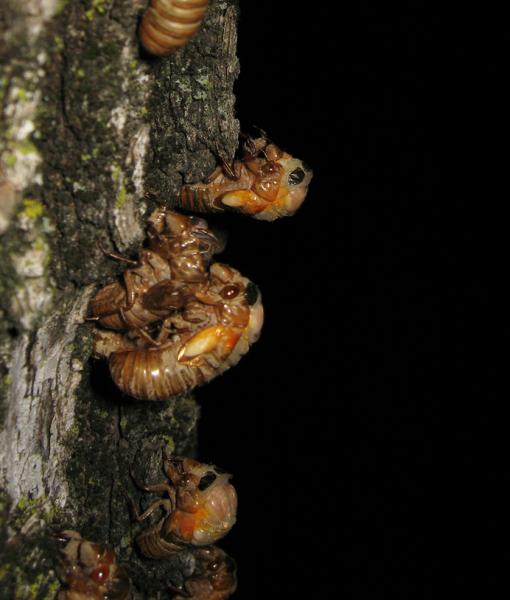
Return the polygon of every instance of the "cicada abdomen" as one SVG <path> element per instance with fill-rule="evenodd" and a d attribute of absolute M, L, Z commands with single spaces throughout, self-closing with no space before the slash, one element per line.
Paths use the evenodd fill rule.
<path fill-rule="evenodd" d="M 203 331 L 200 338 L 190 338 L 188 346 L 180 340 L 176 343 L 171 342 L 159 348 L 130 349 L 116 351 L 110 355 L 109 363 L 112 379 L 121 390 L 132 397 L 143 400 L 164 400 L 186 392 L 209 381 L 236 363 L 247 350 L 247 346 L 243 348 L 244 352 L 232 352 L 242 336 L 242 330 L 217 326 Z M 189 350 L 192 356 L 185 354 Z M 214 349 L 208 348 L 214 344 Z"/>
<path fill-rule="evenodd" d="M 139 38 L 144 48 L 150 53 L 157 56 L 165 56 L 174 52 L 186 44 L 199 28 L 202 22 L 209 0 L 151 0 L 151 4 L 142 17 L 139 32 Z"/>

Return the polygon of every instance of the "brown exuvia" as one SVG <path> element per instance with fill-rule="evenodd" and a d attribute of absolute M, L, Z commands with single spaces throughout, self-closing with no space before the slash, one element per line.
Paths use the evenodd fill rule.
<path fill-rule="evenodd" d="M 202 22 L 209 0 L 151 0 L 151 4 L 142 17 L 139 32 L 139 38 L 144 48 L 150 53 L 157 56 L 165 56 L 174 52 L 186 44 L 199 28 Z"/>
<path fill-rule="evenodd" d="M 62 556 L 57 566 L 56 572 L 62 583 L 62 587 L 56 600 L 127 600 L 131 597 L 130 592 L 130 581 L 124 569 L 118 565 L 114 552 L 106 546 L 85 540 L 76 531 L 66 530 L 58 534 L 59 541 L 67 543 L 61 551 Z"/>
<path fill-rule="evenodd" d="M 110 253 L 112 257 L 132 264 L 123 274 L 121 279 L 103 286 L 92 299 L 90 305 L 92 316 L 88 319 L 97 321 L 100 326 L 118 331 L 137 330 L 165 318 L 176 310 L 183 307 L 195 284 L 201 283 L 207 280 L 208 269 L 213 255 L 221 250 L 221 244 L 209 229 L 205 220 L 197 217 L 181 215 L 173 211 L 162 208 L 155 210 L 149 219 L 148 248 L 141 250 L 137 261 L 131 261 Z"/>
<path fill-rule="evenodd" d="M 172 589 L 177 593 L 173 600 L 227 600 L 235 592 L 237 585 L 235 561 L 217 546 L 210 546 L 197 549 L 195 553 L 196 568 L 192 575 L 188 578 L 182 587 Z"/>

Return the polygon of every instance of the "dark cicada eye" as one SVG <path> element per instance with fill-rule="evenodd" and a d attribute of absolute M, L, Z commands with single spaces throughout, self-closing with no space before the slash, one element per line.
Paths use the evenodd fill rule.
<path fill-rule="evenodd" d="M 208 471 L 201 479 L 199 483 L 198 488 L 200 491 L 204 491 L 206 489 L 214 482 L 216 478 L 216 474 L 212 471 Z"/>
<path fill-rule="evenodd" d="M 288 180 L 288 184 L 291 185 L 297 185 L 303 181 L 305 177 L 305 173 L 303 169 L 300 167 L 298 167 L 290 173 Z"/>
<path fill-rule="evenodd" d="M 245 292 L 245 297 L 247 302 L 250 306 L 254 305 L 257 301 L 259 297 L 259 290 L 257 286 L 252 282 L 250 282 L 247 286 Z"/>
<path fill-rule="evenodd" d="M 226 556 L 224 561 L 227 572 L 231 573 L 235 572 L 236 568 L 236 565 L 234 561 L 230 556 Z"/>
<path fill-rule="evenodd" d="M 240 289 L 237 285 L 233 284 L 229 284 L 231 285 L 226 285 L 221 291 L 220 295 L 225 299 L 232 299 L 236 297 L 239 293 Z"/>

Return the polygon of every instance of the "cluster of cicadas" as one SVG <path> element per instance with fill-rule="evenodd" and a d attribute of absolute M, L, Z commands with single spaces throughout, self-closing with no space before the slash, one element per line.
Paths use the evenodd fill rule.
<path fill-rule="evenodd" d="M 263 310 L 259 290 L 252 282 L 230 266 L 213 261 L 213 256 L 222 250 L 222 243 L 203 219 L 160 208 L 150 216 L 146 243 L 136 261 L 112 253 L 108 255 L 130 265 L 121 278 L 102 287 L 90 302 L 91 319 L 97 322 L 95 349 L 97 355 L 107 359 L 114 382 L 125 393 L 140 400 L 163 400 L 187 392 L 212 379 L 237 363 L 259 336 L 263 322 Z M 219 168 L 209 183 L 184 186 L 180 195 L 182 208 L 200 211 L 234 209 L 266 220 L 294 213 L 305 197 L 311 173 L 302 163 L 277 148 L 264 137 L 254 139 L 249 138 L 244 146 L 244 158 Z"/>
<path fill-rule="evenodd" d="M 258 288 L 236 270 L 226 265 L 210 261 L 221 246 L 203 219 L 185 216 L 165 209 L 158 209 L 152 216 L 146 248 L 141 250 L 138 258 L 124 273 L 122 278 L 102 287 L 90 303 L 92 316 L 101 328 L 96 331 L 95 350 L 98 355 L 108 359 L 112 379 L 123 392 L 140 400 L 163 400 L 189 391 L 213 378 L 235 364 L 259 336 L 263 321 L 263 310 Z"/>
<path fill-rule="evenodd" d="M 174 600 L 226 600 L 236 590 L 236 563 L 222 550 L 214 544 L 230 531 L 236 520 L 237 502 L 236 491 L 229 481 L 231 476 L 221 472 L 212 465 L 203 464 L 189 458 L 169 457 L 164 460 L 164 470 L 168 480 L 156 485 L 139 485 L 145 492 L 163 492 L 166 496 L 155 502 L 140 515 L 133 505 L 137 521 L 142 522 L 148 518 L 157 510 L 162 510 L 164 514 L 158 522 L 141 533 L 137 539 L 137 546 L 145 557 L 153 559 L 167 559 L 182 551 L 192 551 L 193 564 L 189 575 L 178 586 L 168 582 L 168 591 L 174 594 Z M 63 531 L 58 538 L 66 544 L 61 550 L 61 558 L 56 572 L 62 584 L 57 600 L 128 600 L 131 595 L 131 584 L 126 570 L 118 564 L 114 552 L 106 546 L 84 540 L 75 531 Z"/>
<path fill-rule="evenodd" d="M 214 256 L 223 250 L 223 243 L 202 218 L 185 216 L 167 208 L 159 208 L 150 216 L 146 241 L 135 261 L 111 252 L 107 255 L 128 265 L 121 277 L 103 286 L 90 301 L 91 319 L 96 322 L 95 353 L 108 361 L 112 379 L 124 393 L 141 400 L 164 400 L 187 392 L 207 382 L 237 363 L 259 337 L 263 321 L 261 297 L 257 286 L 230 266 L 214 261 Z M 229 475 L 210 465 L 200 463 L 190 458 L 166 457 L 163 463 L 166 481 L 153 485 L 136 485 L 147 492 L 163 495 L 140 514 L 133 503 L 134 516 L 140 524 L 162 510 L 161 518 L 138 535 L 136 542 L 141 555 L 151 559 L 169 559 L 184 551 L 192 555 L 192 567 L 181 582 L 166 584 L 176 600 L 225 600 L 233 594 L 237 586 L 235 562 L 214 544 L 229 532 L 236 520 L 237 496 Z M 184 185 L 175 203 L 180 209 L 197 212 L 238 212 L 264 221 L 294 214 L 305 198 L 313 172 L 303 163 L 281 150 L 263 134 L 258 137 L 245 139 L 239 159 L 230 164 L 223 160 L 206 182 Z M 113 551 L 106 546 L 85 540 L 75 531 L 65 530 L 58 536 L 63 545 L 57 573 L 62 585 L 57 600 L 128 600 L 131 596 L 131 585 L 126 569 L 119 565 Z M 139 35 L 145 49 L 155 55 L 168 55 L 184 45 L 199 28 L 209 0 L 152 0 L 141 21 Z"/>

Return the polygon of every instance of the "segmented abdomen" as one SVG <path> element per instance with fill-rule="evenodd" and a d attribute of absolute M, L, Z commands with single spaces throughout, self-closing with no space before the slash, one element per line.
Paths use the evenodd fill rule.
<path fill-rule="evenodd" d="M 182 187 L 179 197 L 179 206 L 184 209 L 193 212 L 205 213 L 216 212 L 224 212 L 225 208 L 215 202 L 210 191 L 206 185 L 202 184 L 191 184 Z"/>
<path fill-rule="evenodd" d="M 177 359 L 181 344 L 173 344 L 164 348 L 148 349 L 121 350 L 112 353 L 109 358 L 110 372 L 115 383 L 124 393 L 141 400 L 165 400 L 177 395 L 188 392 L 194 388 L 207 382 L 237 363 L 248 350 L 249 346 L 246 335 L 243 335 L 232 350 L 227 353 L 215 351 L 203 354 L 195 364 L 183 363 Z"/>
<path fill-rule="evenodd" d="M 145 13 L 142 19 L 139 32 L 140 40 L 145 49 L 153 55 L 162 56 L 168 55 L 185 45 L 188 41 L 197 31 L 203 19 L 209 0 L 151 0 L 151 5 Z"/>
<path fill-rule="evenodd" d="M 142 553 L 149 558 L 159 559 L 168 558 L 174 555 L 178 551 L 182 549 L 182 547 L 167 541 L 161 537 L 162 521 L 157 525 L 144 532 L 137 537 L 137 543 Z"/>

